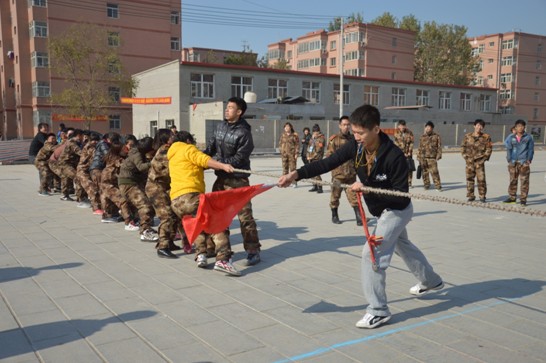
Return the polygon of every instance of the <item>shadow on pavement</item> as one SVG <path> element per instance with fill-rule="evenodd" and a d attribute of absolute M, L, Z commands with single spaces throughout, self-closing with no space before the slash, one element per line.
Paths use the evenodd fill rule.
<path fill-rule="evenodd" d="M 48 266 L 39 268 L 25 267 L 21 266 L 15 267 L 0 268 L 0 282 L 4 282 L 16 280 L 26 278 L 32 277 L 37 275 L 41 272 L 47 270 L 58 270 L 78 267 L 84 264 L 82 263 L 68 263 L 57 265 Z"/>

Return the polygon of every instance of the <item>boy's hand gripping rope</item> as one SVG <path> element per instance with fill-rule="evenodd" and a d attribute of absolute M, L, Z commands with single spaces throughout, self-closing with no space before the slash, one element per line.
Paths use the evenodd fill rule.
<path fill-rule="evenodd" d="M 375 254 L 377 247 L 381 244 L 383 240 L 383 236 L 370 235 L 367 223 L 366 216 L 362 204 L 362 192 L 356 192 L 357 196 L 359 211 L 363 223 L 363 227 L 369 248 L 370 248 L 370 258 L 372 265 L 373 271 L 378 271 L 379 267 L 376 258 Z"/>

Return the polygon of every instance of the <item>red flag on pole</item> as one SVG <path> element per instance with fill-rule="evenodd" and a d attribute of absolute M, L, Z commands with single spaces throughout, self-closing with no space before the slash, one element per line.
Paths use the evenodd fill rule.
<path fill-rule="evenodd" d="M 266 191 L 273 187 L 273 185 L 268 185 L 260 184 L 251 186 L 221 191 L 206 193 L 200 195 L 198 211 L 195 217 L 189 216 L 184 216 L 182 223 L 188 239 L 192 244 L 197 236 L 203 231 L 207 233 L 219 233 L 227 229 L 235 216 L 253 197 Z"/>

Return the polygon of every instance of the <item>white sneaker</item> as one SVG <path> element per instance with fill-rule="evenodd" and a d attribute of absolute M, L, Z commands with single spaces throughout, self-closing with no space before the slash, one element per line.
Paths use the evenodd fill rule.
<path fill-rule="evenodd" d="M 356 323 L 356 327 L 361 328 L 366 328 L 370 329 L 375 328 L 389 321 L 391 317 L 391 315 L 385 316 L 375 316 L 368 313 L 366 313 L 363 318 Z"/>
<path fill-rule="evenodd" d="M 140 238 L 141 241 L 154 242 L 155 242 L 159 239 L 158 235 L 156 231 L 150 228 L 141 233 Z"/>
<path fill-rule="evenodd" d="M 196 260 L 197 264 L 198 267 L 202 268 L 206 268 L 207 264 L 208 264 L 206 254 L 204 253 L 199 255 L 198 255 Z"/>
<path fill-rule="evenodd" d="M 139 230 L 139 226 L 138 226 L 132 221 L 128 223 L 130 224 L 126 224 L 125 226 L 125 230 L 128 231 L 137 231 Z"/>
<path fill-rule="evenodd" d="M 239 276 L 242 274 L 232 265 L 231 260 L 227 261 L 220 261 L 222 260 L 215 262 L 214 270 L 226 273 L 227 274 L 234 276 Z"/>
<path fill-rule="evenodd" d="M 409 289 L 410 294 L 417 296 L 422 296 L 432 292 L 441 290 L 444 286 L 444 282 L 440 282 L 439 284 L 433 287 L 429 288 L 425 288 L 420 285 L 422 284 L 418 284 Z"/>

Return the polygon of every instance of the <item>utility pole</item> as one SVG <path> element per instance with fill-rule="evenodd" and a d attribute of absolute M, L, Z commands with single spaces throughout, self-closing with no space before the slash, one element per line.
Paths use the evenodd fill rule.
<path fill-rule="evenodd" d="M 344 18 L 340 16 L 340 36 L 339 59 L 339 75 L 340 79 L 339 92 L 339 117 L 343 116 L 343 112 L 344 94 L 343 92 L 344 88 Z"/>

